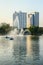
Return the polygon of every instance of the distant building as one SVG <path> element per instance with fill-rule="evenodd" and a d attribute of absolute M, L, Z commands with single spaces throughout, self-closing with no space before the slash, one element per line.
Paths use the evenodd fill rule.
<path fill-rule="evenodd" d="M 27 27 L 28 28 L 31 26 L 38 26 L 39 28 L 39 12 L 33 12 L 35 13 L 28 14 L 28 16 Z"/>
<path fill-rule="evenodd" d="M 27 24 L 27 13 L 23 12 L 15 12 L 13 15 L 13 26 L 18 28 L 19 29 L 26 28 Z"/>

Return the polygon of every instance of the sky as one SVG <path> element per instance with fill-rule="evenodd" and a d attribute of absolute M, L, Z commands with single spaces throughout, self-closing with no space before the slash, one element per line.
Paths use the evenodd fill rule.
<path fill-rule="evenodd" d="M 29 12 L 33 12 L 34 11 L 39 12 L 39 25 L 42 26 L 43 26 L 43 0 L 0 0 L 0 23 L 1 23 L 5 22 L 10 24 L 11 26 L 13 23 L 13 13 L 16 11 L 21 11 L 29 13 Z"/>

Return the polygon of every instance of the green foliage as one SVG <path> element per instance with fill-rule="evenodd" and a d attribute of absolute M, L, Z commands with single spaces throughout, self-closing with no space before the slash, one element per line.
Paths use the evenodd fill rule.
<path fill-rule="evenodd" d="M 10 25 L 5 23 L 2 23 L 0 27 L 0 34 L 7 34 L 10 30 Z"/>
<path fill-rule="evenodd" d="M 43 28 L 41 27 L 39 27 L 31 26 L 29 29 L 32 35 L 38 35 L 43 34 Z"/>

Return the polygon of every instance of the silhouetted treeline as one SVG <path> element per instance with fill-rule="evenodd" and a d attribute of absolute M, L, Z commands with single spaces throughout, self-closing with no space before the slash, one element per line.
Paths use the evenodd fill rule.
<path fill-rule="evenodd" d="M 43 33 L 43 27 L 41 27 L 31 26 L 28 28 L 23 28 L 24 32 L 25 30 L 29 30 L 31 33 L 31 35 L 42 35 Z"/>
<path fill-rule="evenodd" d="M 32 35 L 39 35 L 43 34 L 43 27 L 39 27 L 31 26 L 29 29 Z"/>
<path fill-rule="evenodd" d="M 9 24 L 3 23 L 0 25 L 0 33 L 1 35 L 6 34 L 11 30 L 11 28 Z"/>

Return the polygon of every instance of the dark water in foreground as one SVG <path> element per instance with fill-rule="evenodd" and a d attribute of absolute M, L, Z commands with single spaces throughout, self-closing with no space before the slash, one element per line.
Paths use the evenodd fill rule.
<path fill-rule="evenodd" d="M 14 37 L 14 40 L 10 40 L 3 37 L 0 37 L 0 65 L 43 65 L 43 36 L 16 36 L 18 37 Z"/>

